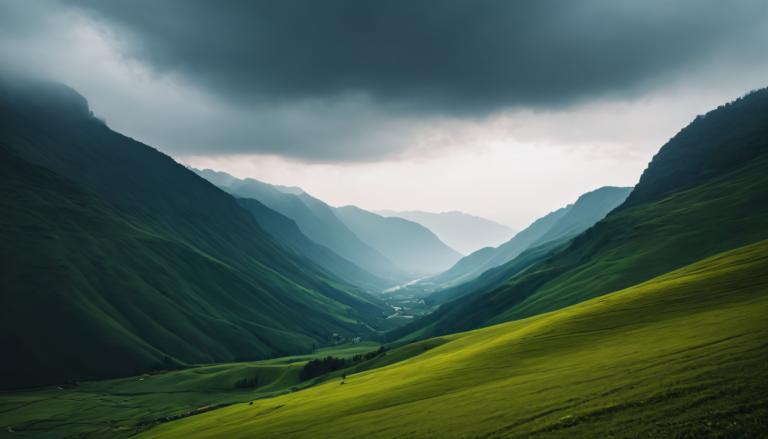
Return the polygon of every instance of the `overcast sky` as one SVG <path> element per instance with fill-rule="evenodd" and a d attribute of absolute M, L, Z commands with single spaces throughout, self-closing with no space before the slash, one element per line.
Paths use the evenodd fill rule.
<path fill-rule="evenodd" d="M 763 0 L 726 2 L 713 0 L 641 1 L 329 0 L 234 1 L 162 0 L 0 0 L 0 63 L 25 72 L 43 75 L 74 87 L 88 99 L 94 111 L 113 128 L 164 151 L 186 164 L 217 169 L 278 184 L 297 185 L 334 205 L 355 204 L 368 209 L 462 211 L 494 219 L 521 228 L 535 218 L 574 200 L 581 193 L 605 185 L 633 185 L 656 150 L 695 116 L 768 83 L 768 2 Z"/>

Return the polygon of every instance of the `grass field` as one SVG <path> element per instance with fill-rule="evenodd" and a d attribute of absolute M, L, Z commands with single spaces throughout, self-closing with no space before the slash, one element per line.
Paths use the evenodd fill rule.
<path fill-rule="evenodd" d="M 86 382 L 74 387 L 62 388 L 54 387 L 37 390 L 0 393 L 0 437 L 7 435 L 14 437 L 64 437 L 86 435 L 117 437 L 130 435 L 161 422 L 166 422 L 168 417 L 183 416 L 224 405 L 272 396 L 314 384 L 314 380 L 299 382 L 299 372 L 307 360 L 326 356 L 347 357 L 376 350 L 380 346 L 372 341 L 319 349 L 311 355 L 287 357 L 261 361 L 202 366 L 186 369 L 113 380 Z M 252 389 L 237 389 L 234 384 L 240 380 L 258 378 L 258 385 Z M 357 366 L 362 368 L 379 366 L 383 358 Z"/>
<path fill-rule="evenodd" d="M 229 407 L 161 425 L 144 433 L 143 437 L 177 438 L 196 437 L 368 437 L 537 437 L 681 437 L 760 437 L 768 432 L 768 319 L 768 240 L 723 253 L 627 289 L 554 312 L 447 337 L 417 356 L 377 369 L 348 376 L 344 384 L 337 379 L 300 391 Z"/>

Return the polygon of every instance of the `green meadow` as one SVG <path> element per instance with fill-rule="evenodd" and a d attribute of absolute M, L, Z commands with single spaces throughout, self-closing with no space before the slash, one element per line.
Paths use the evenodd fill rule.
<path fill-rule="evenodd" d="M 13 433 L 15 437 L 62 437 L 90 435 L 118 437 L 131 435 L 160 423 L 238 402 L 245 402 L 296 390 L 326 378 L 301 382 L 298 375 L 307 360 L 328 356 L 347 358 L 377 350 L 380 346 L 372 341 L 320 349 L 309 355 L 276 358 L 270 360 L 199 366 L 181 370 L 160 372 L 119 379 L 87 382 L 65 387 L 55 386 L 43 389 L 0 393 L 0 436 Z M 256 379 L 253 388 L 237 388 L 238 381 Z M 364 363 L 356 367 L 370 367 Z"/>
<path fill-rule="evenodd" d="M 145 432 L 143 437 L 175 438 L 196 437 L 383 437 L 534 437 L 539 438 L 570 437 L 757 437 L 768 429 L 768 382 L 764 379 L 768 364 L 768 240 L 726 252 L 626 289 L 554 312 L 442 338 L 443 344 L 424 348 L 424 353 L 387 366 L 351 375 L 343 382 L 337 378 L 312 388 L 229 407 L 162 425 Z"/>

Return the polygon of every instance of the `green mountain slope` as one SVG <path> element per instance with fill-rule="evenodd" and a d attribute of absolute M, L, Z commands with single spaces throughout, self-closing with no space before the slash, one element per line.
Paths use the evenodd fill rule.
<path fill-rule="evenodd" d="M 1 150 L 0 221 L 0 283 L 0 348 L 11 361 L 0 362 L 0 389 L 132 374 L 189 363 L 265 358 L 283 353 L 299 353 L 331 341 L 334 333 L 349 336 L 370 334 L 384 308 L 377 300 L 327 276 L 323 270 L 282 250 L 231 197 L 156 150 L 114 132 L 90 114 L 86 101 L 69 88 L 53 84 L 2 82 L 0 89 L 0 142 Z"/>
<path fill-rule="evenodd" d="M 334 209 L 336 216 L 359 237 L 401 268 L 402 270 L 420 275 L 437 273 L 450 267 L 460 259 L 461 255 L 441 241 L 433 232 L 421 225 L 401 218 L 391 217 L 384 217 L 353 206 L 345 206 Z"/>
<path fill-rule="evenodd" d="M 390 217 L 398 217 L 415 222 L 424 226 L 436 234 L 438 238 L 452 248 L 465 255 L 469 254 L 486 247 L 496 247 L 507 241 L 514 235 L 514 231 L 508 226 L 480 217 L 457 211 L 443 212 L 438 213 L 419 211 L 394 211 L 386 210 L 375 212 L 383 216 Z"/>
<path fill-rule="evenodd" d="M 395 264 L 362 240 L 337 218 L 330 206 L 296 188 L 270 185 L 254 179 L 238 179 L 226 173 L 209 170 L 195 170 L 198 174 L 227 191 L 239 197 L 255 199 L 272 209 L 293 220 L 304 234 L 314 242 L 329 248 L 339 255 L 378 277 L 386 279 L 392 284 L 409 279 L 408 275 L 397 268 Z"/>
<path fill-rule="evenodd" d="M 371 291 L 379 292 L 390 286 L 388 282 L 373 275 L 347 260 L 341 257 L 331 250 L 316 243 L 304 235 L 293 220 L 267 207 L 257 200 L 239 197 L 238 201 L 248 212 L 252 214 L 261 227 L 267 232 L 279 243 L 297 254 L 307 258 L 314 263 L 340 278 Z"/>
<path fill-rule="evenodd" d="M 569 238 L 565 238 L 552 240 L 540 245 L 530 247 L 515 258 L 505 264 L 490 269 L 470 281 L 448 288 L 440 290 L 429 295 L 426 300 L 434 304 L 444 303 L 471 293 L 477 294 L 482 290 L 490 291 L 503 282 L 549 256 L 555 251 L 563 248 L 567 245 Z"/>
<path fill-rule="evenodd" d="M 551 241 L 571 238 L 592 226 L 625 200 L 632 188 L 603 187 L 582 195 L 572 204 L 568 205 L 538 219 L 507 242 L 494 249 L 482 249 L 464 258 L 444 273 L 429 279 L 428 282 L 444 288 L 458 285 L 476 278 L 486 271 L 504 264 L 512 260 L 529 248 L 535 247 Z"/>
<path fill-rule="evenodd" d="M 512 277 L 497 283 L 494 289 L 485 288 L 444 306 L 422 323 L 419 332 L 433 335 L 454 332 L 553 310 L 644 281 L 713 254 L 763 239 L 768 238 L 768 112 L 768 93 L 764 90 L 749 95 L 733 104 L 722 107 L 695 121 L 666 144 L 650 164 L 637 187 L 647 202 L 641 203 L 629 196 L 627 202 L 593 227 L 577 237 L 566 247 Z M 686 183 L 676 192 L 666 187 L 656 196 L 645 184 L 667 166 L 666 157 L 685 156 L 693 171 L 681 173 L 691 181 L 704 181 L 693 186 Z M 717 144 L 721 155 L 733 154 L 744 161 L 739 167 L 733 159 L 720 158 L 711 166 L 703 166 L 696 157 L 700 149 L 706 156 L 712 147 Z M 707 120 L 729 133 L 718 136 L 711 135 Z M 699 143 L 682 142 L 681 138 L 699 138 Z M 728 138 L 734 147 L 722 144 L 723 138 Z M 742 147 L 743 143 L 749 145 L 747 154 Z M 713 178 L 715 168 L 722 170 Z"/>
<path fill-rule="evenodd" d="M 495 266 L 498 260 L 498 265 L 513 259 L 536 241 L 569 210 L 572 204 L 550 213 L 539 219 L 518 233 L 508 241 L 497 247 L 486 247 L 464 257 L 448 270 L 436 276 L 429 278 L 429 282 L 443 288 L 449 287 L 469 281 Z"/>
<path fill-rule="evenodd" d="M 591 227 L 624 202 L 633 189 L 628 187 L 603 187 L 581 195 L 565 214 L 559 219 L 544 233 L 526 248 L 538 246 L 551 241 L 560 240 L 575 236 Z"/>
<path fill-rule="evenodd" d="M 761 437 L 768 429 L 768 381 L 763 379 L 768 352 L 766 314 L 768 310 L 768 242 L 763 242 L 721 254 L 624 290 L 550 313 L 442 338 L 446 341 L 416 357 L 378 369 L 348 376 L 343 385 L 337 380 L 291 394 L 230 407 L 163 425 L 148 432 L 145 437 L 165 438 L 186 437 L 307 437 L 507 437 L 511 438 L 636 437 Z"/>

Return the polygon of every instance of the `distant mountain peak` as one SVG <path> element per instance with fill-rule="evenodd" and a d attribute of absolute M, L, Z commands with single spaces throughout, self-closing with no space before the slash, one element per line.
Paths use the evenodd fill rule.
<path fill-rule="evenodd" d="M 494 247 L 508 240 L 514 235 L 515 231 L 509 227 L 489 219 L 456 210 L 446 211 L 438 213 L 415 210 L 399 211 L 384 210 L 376 212 L 384 216 L 403 218 L 420 224 L 429 229 L 448 245 L 461 253 L 466 255 L 485 247 Z"/>

